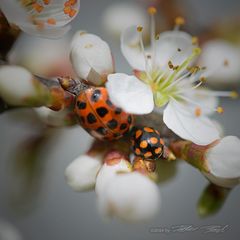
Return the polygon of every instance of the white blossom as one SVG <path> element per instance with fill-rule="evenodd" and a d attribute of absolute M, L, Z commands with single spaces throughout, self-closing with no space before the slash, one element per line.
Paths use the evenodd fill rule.
<path fill-rule="evenodd" d="M 160 108 L 165 107 L 163 114 L 163 121 L 170 129 L 182 138 L 193 142 L 199 145 L 207 145 L 220 138 L 219 130 L 207 115 L 215 112 L 222 113 L 223 111 L 222 107 L 217 106 L 218 102 L 216 96 L 225 96 L 232 97 L 237 94 L 233 92 L 214 92 L 200 87 L 204 81 L 204 68 L 192 65 L 201 51 L 195 44 L 194 38 L 185 32 L 179 31 L 177 26 L 173 31 L 163 32 L 156 38 L 154 17 L 153 16 L 156 10 L 150 7 L 151 23 L 151 44 L 150 48 L 144 48 L 142 36 L 143 27 L 139 26 L 132 26 L 128 28 L 122 33 L 121 42 L 122 53 L 134 70 L 136 77 L 119 74 L 108 75 L 108 81 L 106 85 L 111 99 L 115 105 L 130 113 L 141 114 L 149 113 L 154 108 L 154 104 L 151 104 L 151 99 L 153 99 L 156 107 Z M 128 86 L 134 86 L 134 92 L 133 87 Z"/>
<path fill-rule="evenodd" d="M 25 0 L 20 1 L 10 0 L 0 0 L 0 6 L 1 10 L 4 14 L 10 24 L 14 24 L 18 26 L 21 30 L 29 34 L 42 37 L 51 38 L 58 38 L 64 35 L 71 28 L 70 23 L 77 15 L 79 11 L 80 5 L 80 0 L 45 0 L 41 1 Z"/>

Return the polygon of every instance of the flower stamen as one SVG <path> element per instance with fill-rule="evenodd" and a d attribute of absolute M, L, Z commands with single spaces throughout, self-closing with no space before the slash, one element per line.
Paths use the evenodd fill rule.
<path fill-rule="evenodd" d="M 150 15 L 150 29 L 151 45 L 152 62 L 152 69 L 155 65 L 155 59 L 156 45 L 155 40 L 156 42 L 156 34 L 155 30 L 156 28 L 155 19 L 154 15 L 158 12 L 157 11 L 155 7 L 150 7 L 148 8 L 148 12 Z"/>
<path fill-rule="evenodd" d="M 220 115 L 221 114 L 224 112 L 224 109 L 221 107 L 217 107 L 217 111 Z"/>
<path fill-rule="evenodd" d="M 139 42 L 142 54 L 143 54 L 145 62 L 146 73 L 149 80 L 152 80 L 152 78 L 150 74 L 150 71 L 149 60 L 151 60 L 151 55 L 147 54 L 149 55 L 146 55 L 145 49 L 144 47 L 142 34 L 143 28 L 142 26 L 138 26 L 137 29 L 137 30 L 139 34 Z M 150 55 L 150 59 L 149 57 Z"/>
<path fill-rule="evenodd" d="M 200 107 L 196 107 L 195 112 L 195 116 L 198 117 L 202 115 L 202 111 Z"/>

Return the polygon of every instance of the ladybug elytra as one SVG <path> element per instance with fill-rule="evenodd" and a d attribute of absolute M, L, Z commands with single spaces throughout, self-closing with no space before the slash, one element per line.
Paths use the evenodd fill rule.
<path fill-rule="evenodd" d="M 131 146 L 132 144 L 132 149 L 135 155 L 143 159 L 154 160 L 158 159 L 163 155 L 164 151 L 164 142 L 162 138 L 160 137 L 160 133 L 156 130 L 150 127 L 144 127 L 140 128 L 136 128 L 132 135 Z"/>
<path fill-rule="evenodd" d="M 102 87 L 92 87 L 80 92 L 76 99 L 75 109 L 74 110 L 79 120 L 81 126 L 87 131 L 94 137 L 101 140 L 113 140 L 118 139 L 128 132 L 131 126 L 133 119 L 132 115 L 126 113 L 121 109 L 113 105 L 109 98 L 108 93 L 106 88 Z"/>

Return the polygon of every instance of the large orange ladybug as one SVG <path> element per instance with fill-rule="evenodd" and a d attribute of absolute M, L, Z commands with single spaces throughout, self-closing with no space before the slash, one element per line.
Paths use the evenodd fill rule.
<path fill-rule="evenodd" d="M 102 87 L 92 87 L 80 92 L 76 99 L 76 102 L 74 110 L 77 115 L 80 125 L 94 137 L 98 139 L 105 140 L 113 140 L 121 138 L 124 134 L 128 133 L 133 121 L 132 115 L 125 113 L 121 108 L 115 107 L 109 99 L 108 93 L 106 88 Z"/>

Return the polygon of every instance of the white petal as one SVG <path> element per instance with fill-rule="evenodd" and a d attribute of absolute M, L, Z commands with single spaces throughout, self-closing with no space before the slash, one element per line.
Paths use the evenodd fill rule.
<path fill-rule="evenodd" d="M 160 205 L 160 193 L 157 185 L 153 182 L 147 177 L 137 172 L 132 172 L 134 173 L 120 174 L 110 182 L 104 192 L 99 196 L 98 202 L 98 206 L 101 213 L 105 216 L 115 216 L 123 220 L 128 221 L 133 221 L 133 222 L 150 220 L 159 213 Z"/>
<path fill-rule="evenodd" d="M 103 15 L 103 25 L 107 32 L 108 32 L 115 37 L 120 37 L 121 33 L 127 28 L 133 25 L 140 25 L 144 27 L 144 30 L 148 25 L 149 19 L 145 9 L 143 7 L 136 3 L 132 2 L 116 2 L 112 4 L 111 4 L 104 10 Z M 147 32 L 149 31 L 144 31 Z"/>
<path fill-rule="evenodd" d="M 111 74 L 108 76 L 108 80 L 106 84 L 107 89 L 111 100 L 113 104 L 121 108 L 125 111 L 129 113 L 138 114 L 145 114 L 149 113 L 153 110 L 154 106 L 153 96 L 151 88 L 149 86 L 142 82 L 134 76 L 130 76 L 125 74 L 117 73 L 115 74 Z"/>
<path fill-rule="evenodd" d="M 207 67 L 207 83 L 208 83 L 217 87 L 222 86 L 226 86 L 230 85 L 234 83 L 240 83 L 239 78 L 240 80 L 240 51 L 239 47 L 237 47 L 226 41 L 218 39 L 209 41 L 203 45 L 202 52 L 201 56 L 199 61 L 201 65 Z M 228 65 L 224 67 L 224 63 L 227 59 Z"/>
<path fill-rule="evenodd" d="M 217 177 L 226 178 L 240 178 L 240 139 L 234 136 L 227 136 L 220 140 L 220 141 L 217 145 L 210 149 L 207 153 L 207 159 L 211 174 L 212 174 Z"/>
<path fill-rule="evenodd" d="M 204 173 L 203 171 L 204 176 L 211 182 L 216 185 L 226 188 L 232 188 L 240 184 L 240 179 L 238 178 L 223 178 L 217 177 L 213 175 L 210 173 Z"/>
<path fill-rule="evenodd" d="M 101 194 L 104 190 L 105 189 L 107 184 L 112 181 L 113 178 L 117 176 L 118 172 L 129 172 L 131 171 L 131 167 L 130 163 L 126 160 L 125 159 L 121 159 L 117 164 L 113 165 L 109 165 L 106 163 L 102 166 L 97 176 L 95 190 L 97 194 Z"/>
<path fill-rule="evenodd" d="M 189 140 L 193 142 L 198 145 L 207 145 L 220 138 L 219 133 L 216 127 L 212 121 L 208 118 L 204 116 L 196 117 L 192 114 L 188 113 L 182 106 L 174 102 L 170 101 L 165 110 L 164 109 L 163 120 L 167 127 L 179 136 L 184 139 Z"/>
<path fill-rule="evenodd" d="M 75 160 L 66 168 L 65 173 L 66 180 L 69 186 L 75 191 L 83 191 L 91 189 L 95 186 L 96 178 L 98 172 L 102 165 L 102 163 L 101 159 L 96 156 L 94 157 L 86 155 L 81 155 Z"/>
<path fill-rule="evenodd" d="M 40 83 L 33 80 L 33 75 L 29 71 L 24 68 L 17 66 L 0 66 L 0 95 L 8 104 L 16 106 L 23 106 L 28 105 L 26 101 L 28 99 L 34 99 L 36 100 L 39 96 L 39 102 L 47 101 L 47 99 L 40 99 L 47 96 L 43 96 L 49 93 L 47 89 Z"/>
<path fill-rule="evenodd" d="M 172 61 L 173 65 L 179 65 L 191 55 L 194 47 L 192 44 L 192 36 L 187 33 L 180 31 L 168 31 L 160 34 L 159 40 L 156 41 L 156 62 L 157 66 L 163 66 L 167 67 L 169 61 Z"/>
<path fill-rule="evenodd" d="M 27 17 L 28 16 L 26 10 L 21 6 L 20 2 L 13 0 L 1 0 L 0 3 L 0 8 L 2 12 L 3 12 L 9 23 L 17 23 L 28 22 Z"/>
<path fill-rule="evenodd" d="M 71 60 L 74 68 L 79 77 L 87 80 L 89 74 L 91 69 L 92 69 L 102 76 L 106 78 L 107 75 L 113 72 L 113 61 L 110 49 L 107 43 L 97 36 L 92 34 L 90 34 L 80 31 L 78 31 L 75 35 L 72 41 L 71 48 Z"/>
<path fill-rule="evenodd" d="M 63 37 L 71 28 L 71 26 L 69 25 L 67 26 L 62 27 L 48 28 L 39 30 L 34 26 L 19 26 L 22 31 L 28 34 L 33 35 L 37 37 L 41 37 L 53 39 L 57 39 Z"/>
<path fill-rule="evenodd" d="M 195 102 L 196 102 L 201 109 L 201 113 L 204 115 L 208 115 L 216 113 L 215 109 L 217 108 L 219 103 L 219 99 L 217 97 L 213 96 L 210 95 L 212 94 L 206 95 L 207 91 L 211 92 L 209 91 L 211 90 L 202 90 L 199 88 L 197 89 L 186 91 L 187 92 L 183 95 Z M 186 103 L 186 107 L 193 113 L 195 112 L 196 107 L 195 105 Z"/>
<path fill-rule="evenodd" d="M 10 0 L 1 0 L 0 7 L 10 23 L 16 24 L 19 28 L 27 33 L 32 34 L 38 36 L 52 38 L 58 38 L 65 34 L 70 28 L 70 26 L 65 26 L 68 24 L 76 17 L 80 7 L 80 0 L 77 0 L 75 4 L 69 7 L 72 12 L 68 14 L 64 12 L 65 6 L 63 5 L 67 2 L 64 0 L 51 0 L 48 5 L 43 2 L 37 2 L 24 6 L 24 1 L 22 4 L 18 1 Z"/>
<path fill-rule="evenodd" d="M 143 53 L 141 48 L 140 47 L 140 36 L 138 31 L 137 30 L 137 26 L 130 26 L 132 27 L 128 27 L 125 31 L 124 30 L 121 36 L 121 49 L 124 56 L 133 69 L 144 71 L 145 71 L 146 67 L 145 66 L 145 62 L 144 53 Z"/>

